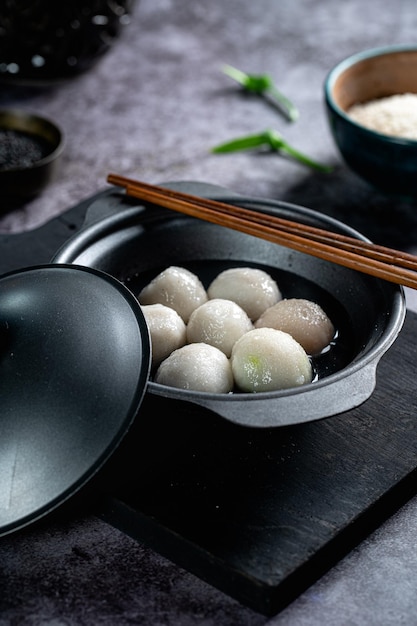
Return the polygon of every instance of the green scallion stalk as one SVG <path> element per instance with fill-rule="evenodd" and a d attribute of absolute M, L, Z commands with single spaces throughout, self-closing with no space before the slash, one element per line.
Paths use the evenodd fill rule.
<path fill-rule="evenodd" d="M 280 109 L 287 117 L 291 121 L 295 121 L 299 118 L 299 113 L 296 107 L 277 87 L 271 77 L 267 74 L 253 75 L 255 74 L 247 74 L 229 65 L 224 65 L 222 69 L 224 73 L 236 81 L 249 92 L 264 95 L 269 94 L 278 105 Z"/>
<path fill-rule="evenodd" d="M 240 137 L 214 147 L 210 152 L 217 153 L 227 153 L 256 148 L 266 146 L 275 151 L 286 153 L 299 162 L 315 170 L 327 173 L 332 171 L 331 167 L 317 162 L 293 147 L 287 142 L 283 138 L 277 131 L 268 129 L 261 133 Z"/>

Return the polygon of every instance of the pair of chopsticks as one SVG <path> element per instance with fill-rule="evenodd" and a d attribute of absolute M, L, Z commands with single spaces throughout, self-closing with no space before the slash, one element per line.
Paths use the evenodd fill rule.
<path fill-rule="evenodd" d="M 373 276 L 390 282 L 417 289 L 417 256 L 322 229 L 275 216 L 264 214 L 254 210 L 200 197 L 131 179 L 111 172 L 106 179 L 109 183 L 124 188 L 127 195 L 194 217 L 245 233 Z"/>

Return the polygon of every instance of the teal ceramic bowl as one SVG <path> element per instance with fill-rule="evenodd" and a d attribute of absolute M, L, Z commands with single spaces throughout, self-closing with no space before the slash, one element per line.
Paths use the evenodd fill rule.
<path fill-rule="evenodd" d="M 324 86 L 326 110 L 332 135 L 344 161 L 354 172 L 380 191 L 405 197 L 417 197 L 417 139 L 394 135 L 386 134 L 386 128 L 376 130 L 352 119 L 349 111 L 351 106 L 403 94 L 417 94 L 417 45 L 398 45 L 371 49 L 356 53 L 340 62 L 330 71 L 325 80 Z"/>

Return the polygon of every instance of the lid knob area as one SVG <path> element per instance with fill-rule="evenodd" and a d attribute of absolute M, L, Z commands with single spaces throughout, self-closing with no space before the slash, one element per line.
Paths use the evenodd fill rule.
<path fill-rule="evenodd" d="M 150 363 L 150 344 L 147 326 L 139 305 L 131 292 L 115 279 L 100 271 L 72 265 L 57 264 L 21 270 L 2 276 L 0 284 L 0 534 L 6 534 L 39 518 L 76 492 L 99 469 L 121 440 L 137 413 L 147 385 Z"/>

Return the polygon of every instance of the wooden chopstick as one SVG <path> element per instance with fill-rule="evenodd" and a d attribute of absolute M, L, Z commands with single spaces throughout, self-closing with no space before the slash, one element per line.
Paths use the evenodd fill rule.
<path fill-rule="evenodd" d="M 322 229 L 289 220 L 254 210 L 205 198 L 134 180 L 111 172 L 107 178 L 108 183 L 125 188 L 127 195 L 173 210 L 273 242 L 322 259 L 398 284 L 417 289 L 417 256 Z"/>

